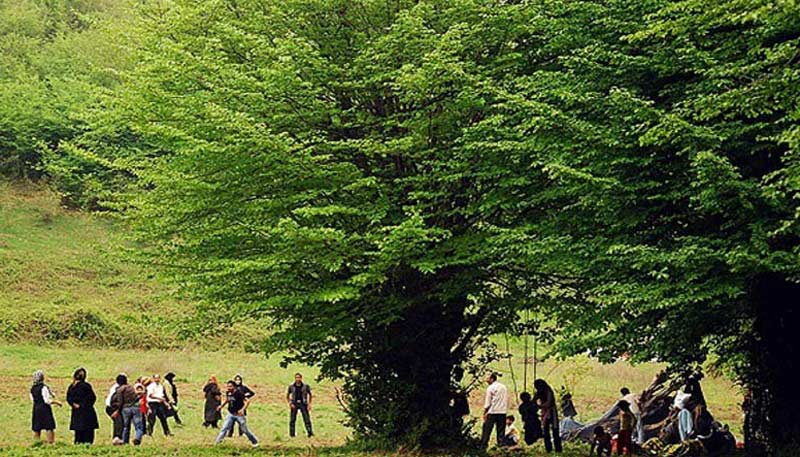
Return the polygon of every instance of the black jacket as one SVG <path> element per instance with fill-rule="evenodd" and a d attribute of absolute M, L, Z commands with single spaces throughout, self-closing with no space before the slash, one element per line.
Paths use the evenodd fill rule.
<path fill-rule="evenodd" d="M 96 400 L 96 396 L 90 384 L 84 381 L 80 381 L 71 385 L 68 389 L 66 399 L 68 404 L 71 409 L 70 430 L 75 430 L 80 431 L 97 429 L 99 426 L 96 412 L 94 406 Z M 79 408 L 75 409 L 74 404 L 78 404 Z"/>

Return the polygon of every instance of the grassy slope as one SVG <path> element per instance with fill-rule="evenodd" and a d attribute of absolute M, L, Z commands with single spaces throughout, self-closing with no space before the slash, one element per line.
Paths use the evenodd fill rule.
<path fill-rule="evenodd" d="M 68 211 L 59 207 L 57 197 L 43 189 L 29 184 L 10 184 L 0 180 L 0 305 L 0 331 L 5 339 L 25 339 L 47 330 L 67 336 L 79 334 L 81 329 L 58 328 L 64 325 L 65 317 L 80 311 L 93 314 L 111 322 L 135 322 L 145 315 L 151 318 L 169 318 L 190 311 L 191 307 L 164 297 L 165 287 L 147 276 L 147 271 L 114 255 L 122 241 L 113 225 L 94 216 Z M 142 326 L 134 327 L 138 330 L 147 330 Z M 53 339 L 61 339 L 56 335 L 51 335 Z"/>

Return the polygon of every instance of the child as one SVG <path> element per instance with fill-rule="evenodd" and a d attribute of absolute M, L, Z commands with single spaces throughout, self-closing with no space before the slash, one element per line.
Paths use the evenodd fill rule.
<path fill-rule="evenodd" d="M 538 406 L 532 399 L 531 393 L 523 392 L 520 396 L 521 402 L 519 408 L 519 412 L 524 425 L 524 439 L 527 445 L 533 445 L 542 435 L 541 421 L 538 414 Z"/>
<path fill-rule="evenodd" d="M 593 455 L 595 450 L 597 450 L 597 456 L 600 457 L 604 455 L 610 457 L 612 449 L 612 436 L 604 430 L 603 426 L 598 426 L 594 428 L 593 438 L 590 450 L 590 457 Z"/>
<path fill-rule="evenodd" d="M 630 409 L 630 404 L 624 400 L 620 400 L 617 405 L 620 411 L 619 416 L 620 428 L 618 433 L 617 446 L 617 455 L 623 455 L 623 450 L 626 455 L 630 455 L 632 452 L 632 434 L 635 427 L 636 420 Z"/>
<path fill-rule="evenodd" d="M 519 445 L 519 435 L 518 431 L 514 425 L 515 417 L 512 415 L 508 415 L 506 418 L 506 423 L 505 434 L 501 443 L 501 447 L 514 447 Z"/>

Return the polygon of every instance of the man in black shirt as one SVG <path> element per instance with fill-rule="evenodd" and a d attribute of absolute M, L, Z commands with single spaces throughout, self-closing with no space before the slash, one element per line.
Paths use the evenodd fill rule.
<path fill-rule="evenodd" d="M 287 400 L 290 410 L 290 423 L 289 428 L 291 437 L 295 437 L 295 433 L 297 414 L 298 410 L 301 412 L 308 437 L 313 437 L 312 425 L 309 412 L 312 406 L 312 396 L 310 386 L 304 383 L 302 374 L 296 373 L 294 383 L 290 384 L 287 394 Z"/>
<path fill-rule="evenodd" d="M 228 431 L 232 429 L 235 423 L 238 423 L 240 429 L 248 438 L 251 442 L 253 447 L 258 447 L 258 440 L 248 429 L 245 413 L 250 401 L 241 390 L 237 389 L 234 381 L 228 381 L 226 385 L 226 399 L 224 403 L 217 407 L 219 411 L 227 405 L 228 409 L 228 414 L 225 420 L 222 428 L 216 439 L 216 444 L 221 443 Z"/>

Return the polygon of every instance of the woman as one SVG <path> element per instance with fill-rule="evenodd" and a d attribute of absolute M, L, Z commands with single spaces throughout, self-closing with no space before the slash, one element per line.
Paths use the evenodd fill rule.
<path fill-rule="evenodd" d="M 203 389 L 205 398 L 204 415 L 204 419 L 203 426 L 206 427 L 218 428 L 218 423 L 221 419 L 221 414 L 218 409 L 221 404 L 221 391 L 216 377 L 212 374 Z"/>
<path fill-rule="evenodd" d="M 167 382 L 165 386 L 165 391 L 169 405 L 171 406 L 168 411 L 168 417 L 171 416 L 175 418 L 175 423 L 182 426 L 182 422 L 179 416 L 178 409 L 178 392 L 177 387 L 174 382 L 176 376 L 174 372 L 168 372 L 164 378 Z"/>
<path fill-rule="evenodd" d="M 545 448 L 548 453 L 552 452 L 553 448 L 558 452 L 562 452 L 562 446 L 559 431 L 559 422 L 556 404 L 555 394 L 552 388 L 542 379 L 538 379 L 534 381 L 534 387 L 536 391 L 535 398 L 540 409 L 543 435 Z"/>
<path fill-rule="evenodd" d="M 38 370 L 33 375 L 33 384 L 30 391 L 30 397 L 33 403 L 32 426 L 34 437 L 37 441 L 41 439 L 41 431 L 45 430 L 47 442 L 53 444 L 55 436 L 54 431 L 56 427 L 51 405 L 61 406 L 61 402 L 55 401 L 52 392 L 48 386 L 44 384 L 44 374 L 42 370 Z"/>
<path fill-rule="evenodd" d="M 71 408 L 70 430 L 75 431 L 75 438 L 74 442 L 77 444 L 92 444 L 94 441 L 95 430 L 99 427 L 97 416 L 94 406 L 96 400 L 96 396 L 91 385 L 86 381 L 87 371 L 83 368 L 79 368 L 74 372 L 72 384 L 68 388 L 66 399 Z"/>

